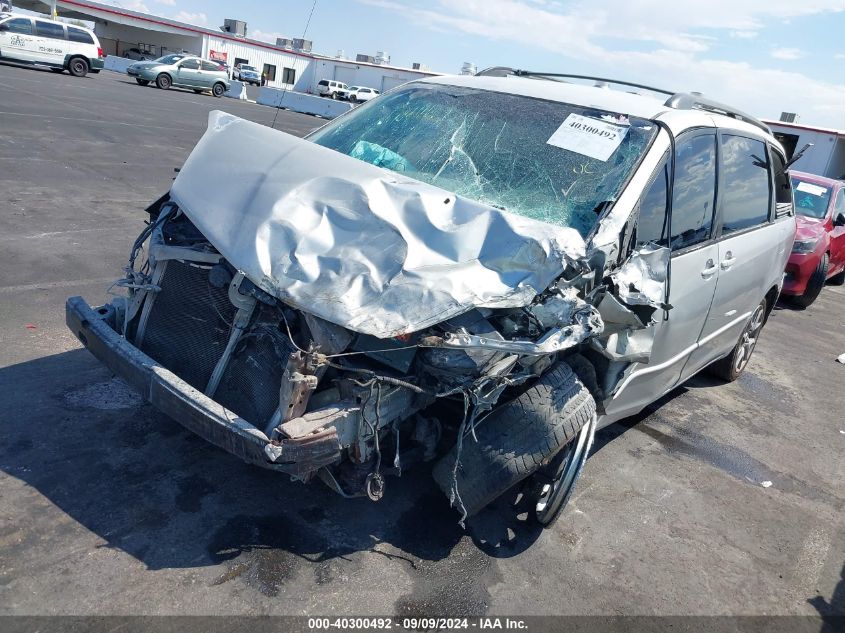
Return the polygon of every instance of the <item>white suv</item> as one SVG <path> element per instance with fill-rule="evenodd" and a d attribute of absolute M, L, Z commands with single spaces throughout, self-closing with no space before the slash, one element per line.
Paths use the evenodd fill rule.
<path fill-rule="evenodd" d="M 337 100 L 340 96 L 339 92 L 348 90 L 347 84 L 337 81 L 324 79 L 317 83 L 317 91 L 320 96 L 326 97 L 330 97 Z"/>
<path fill-rule="evenodd" d="M 82 77 L 90 72 L 97 73 L 104 67 L 104 54 L 96 35 L 90 29 L 66 24 L 58 21 L 13 14 L 0 14 L 0 58 L 19 63 L 48 66 L 52 70 L 59 73 L 68 70 L 73 76 Z"/>

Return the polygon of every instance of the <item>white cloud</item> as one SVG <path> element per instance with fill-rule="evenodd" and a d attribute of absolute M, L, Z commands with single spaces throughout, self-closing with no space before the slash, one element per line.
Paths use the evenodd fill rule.
<path fill-rule="evenodd" d="M 758 35 L 758 31 L 731 31 L 730 37 L 737 39 L 755 39 Z"/>
<path fill-rule="evenodd" d="M 119 2 L 115 0 L 112 0 L 111 4 L 118 6 L 125 9 L 146 13 L 150 12 L 149 8 L 146 6 L 142 0 L 122 0 Z"/>
<path fill-rule="evenodd" d="M 173 6 L 176 4 L 174 0 L 153 0 L 158 4 L 169 6 Z"/>
<path fill-rule="evenodd" d="M 797 48 L 775 48 L 770 51 L 770 56 L 775 59 L 790 61 L 799 59 L 805 56 L 805 53 L 801 50 Z"/>
<path fill-rule="evenodd" d="M 710 52 L 714 35 L 740 33 L 734 37 L 750 39 L 769 22 L 801 16 L 845 11 L 845 0 L 725 0 L 710 0 L 706 3 L 667 3 L 663 0 L 604 0 L 600 3 L 561 6 L 526 0 L 433 0 L 428 8 L 418 8 L 405 0 L 357 0 L 361 3 L 400 13 L 406 19 L 440 31 L 460 32 L 543 50 L 568 58 L 568 62 L 549 60 L 545 66 L 599 74 L 680 90 L 700 90 L 709 96 L 765 117 L 773 117 L 783 110 L 802 112 L 805 119 L 821 125 L 840 124 L 845 114 L 845 86 L 816 80 L 797 72 L 785 72 L 776 68 L 754 67 L 746 62 L 720 58 Z M 801 55 L 802 51 L 774 49 L 772 55 Z M 509 60 L 479 60 L 502 64 Z M 720 57 L 729 54 L 720 46 Z"/>
<path fill-rule="evenodd" d="M 845 53 L 839 53 L 834 55 L 834 59 L 845 59 Z"/>
<path fill-rule="evenodd" d="M 205 25 L 209 22 L 206 14 L 201 12 L 193 13 L 185 11 L 179 11 L 172 19 L 190 24 L 201 25 Z"/>
<path fill-rule="evenodd" d="M 266 32 L 258 29 L 248 31 L 249 38 L 274 44 L 276 43 L 277 38 L 285 38 L 290 36 L 277 32 Z"/>

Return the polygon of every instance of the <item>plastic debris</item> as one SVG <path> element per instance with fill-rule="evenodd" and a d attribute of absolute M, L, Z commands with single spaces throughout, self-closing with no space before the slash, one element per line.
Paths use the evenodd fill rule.
<path fill-rule="evenodd" d="M 838 363 L 845 364 L 845 353 L 843 353 L 836 359 Z"/>
<path fill-rule="evenodd" d="M 765 488 L 768 488 L 772 486 L 773 485 L 771 481 L 767 480 L 762 482 L 761 481 L 761 486 Z"/>
<path fill-rule="evenodd" d="M 33 330 L 37 329 L 37 327 L 35 324 L 29 323 L 24 326 L 28 329 Z"/>

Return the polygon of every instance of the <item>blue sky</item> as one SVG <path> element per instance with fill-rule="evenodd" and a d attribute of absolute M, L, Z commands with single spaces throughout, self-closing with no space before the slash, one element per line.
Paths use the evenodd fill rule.
<path fill-rule="evenodd" d="M 798 112 L 803 123 L 845 128 L 845 0 L 713 0 L 694 2 L 658 0 L 428 0 L 318 0 L 307 34 L 318 52 L 333 55 L 342 48 L 348 56 L 382 50 L 389 52 L 394 64 L 406 66 L 419 61 L 440 72 L 458 72 L 464 61 L 474 62 L 479 68 L 496 65 L 622 78 L 676 90 L 698 90 L 763 117 L 776 118 L 782 110 Z M 256 0 L 120 0 L 111 3 L 216 28 L 226 16 L 247 21 L 250 36 L 274 42 L 277 36 L 301 37 L 312 5 L 311 0 L 260 1 Z"/>

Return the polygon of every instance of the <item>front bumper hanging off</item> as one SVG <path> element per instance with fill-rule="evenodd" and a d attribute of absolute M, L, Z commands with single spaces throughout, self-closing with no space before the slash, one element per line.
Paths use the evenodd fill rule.
<path fill-rule="evenodd" d="M 89 351 L 114 373 L 123 379 L 155 407 L 204 439 L 249 463 L 287 473 L 298 478 L 307 478 L 323 466 L 339 461 L 341 454 L 341 447 L 336 428 L 329 426 L 300 437 L 271 440 L 261 431 L 228 409 L 194 388 L 117 334 L 82 297 L 70 297 L 66 303 L 66 322 L 69 328 Z"/>

